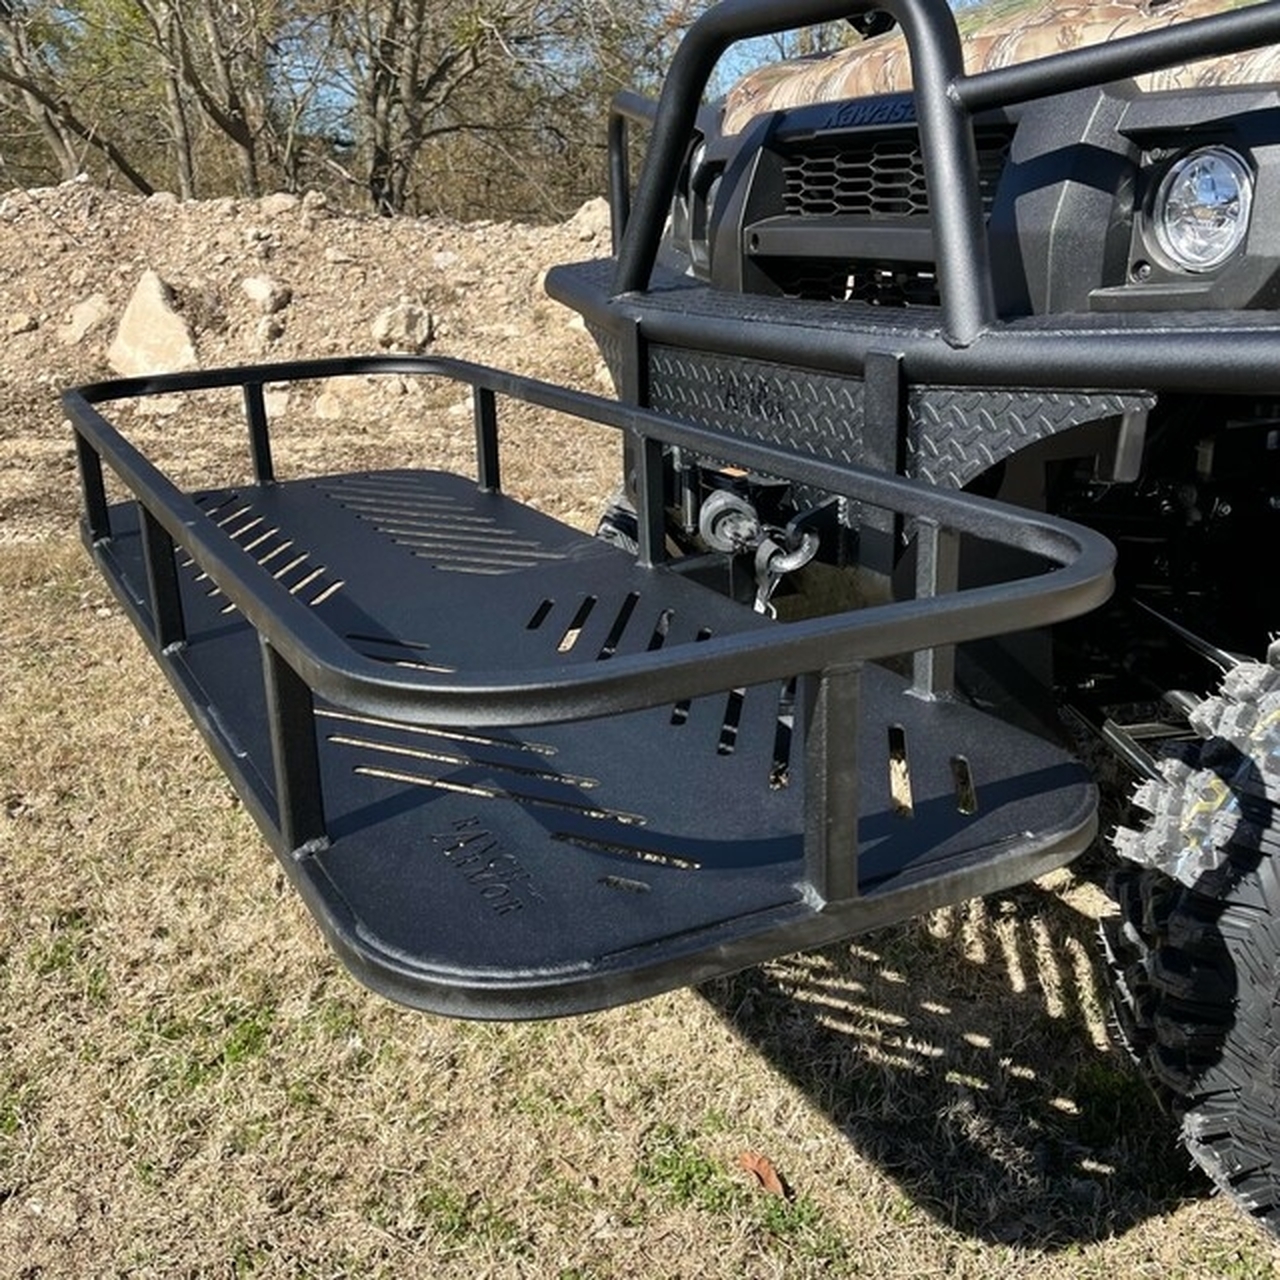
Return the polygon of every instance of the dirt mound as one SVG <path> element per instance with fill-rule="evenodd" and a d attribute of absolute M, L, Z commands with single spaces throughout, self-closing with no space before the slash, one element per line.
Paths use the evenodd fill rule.
<path fill-rule="evenodd" d="M 590 203 L 567 223 L 548 227 L 486 222 L 463 224 L 434 219 L 385 219 L 336 211 L 319 194 L 186 203 L 164 193 L 147 198 L 103 190 L 78 181 L 52 188 L 10 191 L 0 201 L 0 395 L 0 541 L 25 541 L 68 529 L 75 511 L 70 442 L 56 398 L 65 386 L 114 375 L 121 319 L 145 276 L 158 276 L 189 335 L 199 367 L 415 349 L 491 363 L 600 391 L 603 372 L 591 343 L 571 314 L 546 298 L 541 283 L 547 266 L 608 253 L 608 219 L 601 200 Z M 411 430 L 431 403 L 399 386 L 366 397 L 360 411 Z M 331 434 L 351 405 L 314 412 L 321 392 L 311 399 L 294 397 L 287 414 Z M 548 504 L 583 522 L 594 499 L 580 493 Z M 554 462 L 544 440 L 529 474 Z M 180 419 L 164 424 L 169 431 L 200 431 Z M 602 463 L 596 487 L 608 487 Z"/>

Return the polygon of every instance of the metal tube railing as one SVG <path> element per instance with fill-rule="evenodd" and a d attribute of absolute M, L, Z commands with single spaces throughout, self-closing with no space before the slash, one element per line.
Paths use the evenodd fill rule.
<path fill-rule="evenodd" d="M 612 231 L 612 250 L 615 255 L 619 252 L 623 230 L 629 221 L 631 209 L 630 154 L 630 123 L 641 123 L 651 126 L 654 116 L 654 102 L 630 91 L 622 91 L 612 101 L 608 124 L 608 191 Z"/>
<path fill-rule="evenodd" d="M 493 671 L 445 674 L 393 671 L 356 651 L 283 587 L 92 407 L 95 402 L 138 396 L 365 373 L 415 373 L 439 376 L 632 433 L 642 442 L 658 442 L 712 455 L 724 449 L 725 437 L 713 430 L 591 395 L 467 363 L 428 357 L 374 357 L 314 361 L 98 384 L 67 393 L 64 403 L 77 435 L 88 500 L 87 531 L 94 542 L 109 542 L 112 532 L 98 491 L 104 461 L 176 545 L 180 545 L 311 690 L 349 709 L 444 727 L 555 723 L 603 715 L 831 666 L 1058 621 L 1100 604 L 1109 593 L 1113 550 L 1103 537 L 1066 522 L 735 437 L 734 456 L 743 465 L 1029 551 L 1059 565 L 1049 573 L 958 593 L 946 600 L 904 601 L 847 614 L 796 621 L 782 628 L 713 637 L 704 644 L 588 665 L 561 664 L 538 672 Z"/>

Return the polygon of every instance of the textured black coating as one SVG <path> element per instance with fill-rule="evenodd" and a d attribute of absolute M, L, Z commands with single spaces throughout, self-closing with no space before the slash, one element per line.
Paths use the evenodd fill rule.
<path fill-rule="evenodd" d="M 649 398 L 652 409 L 714 428 L 728 436 L 765 441 L 850 465 L 870 462 L 863 379 L 715 353 L 657 345 L 649 348 Z M 909 389 L 906 408 L 905 475 L 959 489 L 976 476 L 1030 444 L 1082 424 L 1149 407 L 1153 397 L 1115 392 L 958 387 L 919 385 Z"/>
<path fill-rule="evenodd" d="M 712 431 L 453 361 L 392 359 L 300 364 L 106 384 L 68 395 L 93 516 L 85 534 L 95 557 L 335 947 L 359 978 L 396 999 L 444 1013 L 483 1017 L 540 1017 L 617 1004 L 1032 876 L 1077 854 L 1094 831 L 1093 785 L 1060 749 L 962 705 L 912 696 L 901 679 L 861 659 L 1055 618 L 1096 604 L 1108 592 L 1110 551 L 1102 539 L 1051 520 L 744 441 L 741 454 L 773 471 L 1042 553 L 1061 566 L 1020 581 L 793 624 L 777 624 L 670 568 L 644 568 L 626 554 L 455 475 L 414 471 L 365 472 L 179 493 L 89 403 L 210 386 L 395 371 L 453 377 L 690 447 L 714 446 Z M 825 816 L 809 771 L 837 781 L 857 767 L 857 812 L 838 793 Z M 99 510 L 97 472 L 113 470 L 136 498 Z M 910 746 L 909 797 L 890 772 L 891 727 Z M 807 706 L 859 706 L 858 724 L 809 724 Z M 975 813 L 956 789 L 956 758 L 965 757 L 980 799 Z M 176 545 L 170 568 L 157 574 L 156 557 Z M 155 581 L 171 596 L 157 621 Z M 143 539 L 144 521 L 166 535 Z"/>
<path fill-rule="evenodd" d="M 994 325 L 961 352 L 945 341 L 936 326 L 937 314 L 928 308 L 890 309 L 855 303 L 819 303 L 778 297 L 728 294 L 680 277 L 660 276 L 661 287 L 651 293 L 612 297 L 601 285 L 601 264 L 572 264 L 550 272 L 547 290 L 607 333 L 639 322 L 651 343 L 861 377 L 868 351 L 900 353 L 905 374 L 912 384 L 1049 390 L 1090 389 L 1139 393 L 1152 389 L 1275 394 L 1280 388 L 1280 316 L 1273 310 L 1097 313 L 1026 317 Z"/>

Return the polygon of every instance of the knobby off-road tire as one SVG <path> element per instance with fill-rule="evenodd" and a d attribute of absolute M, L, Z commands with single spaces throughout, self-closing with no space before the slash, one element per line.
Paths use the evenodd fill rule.
<path fill-rule="evenodd" d="M 1114 842 L 1120 860 L 1111 885 L 1121 913 L 1103 924 L 1103 939 L 1113 977 L 1113 1006 L 1122 1038 L 1172 1100 L 1188 1151 L 1215 1183 L 1272 1232 L 1280 1236 L 1280 865 L 1280 645 L 1273 645 L 1266 663 L 1245 663 L 1227 674 L 1220 693 L 1201 704 L 1190 719 L 1201 739 L 1162 763 L 1163 781 L 1142 783 L 1133 799 L 1150 817 L 1141 830 L 1119 829 Z"/>

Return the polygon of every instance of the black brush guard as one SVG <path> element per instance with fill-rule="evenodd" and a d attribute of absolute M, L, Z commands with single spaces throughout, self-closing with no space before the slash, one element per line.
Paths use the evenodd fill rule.
<path fill-rule="evenodd" d="M 1073 858 L 1095 833 L 1095 792 L 1086 772 L 1057 747 L 939 694 L 954 643 L 1054 622 L 1098 605 L 1110 591 L 1111 545 L 1061 521 L 695 427 L 652 412 L 443 358 L 372 358 L 285 364 L 100 384 L 66 394 L 78 446 L 88 547 L 334 947 L 358 978 L 389 997 L 442 1014 L 501 1018 L 552 1016 L 623 1003 L 1027 879 Z M 726 570 L 709 560 L 662 561 L 661 453 L 671 447 L 722 457 L 728 446 L 736 463 L 901 516 L 919 543 L 919 598 L 816 619 L 778 624 L 696 580 Z M 387 470 L 276 480 L 263 389 L 274 383 L 383 373 L 430 376 L 470 386 L 475 406 L 478 481 L 433 471 Z M 580 534 L 500 494 L 498 397 L 523 401 L 627 432 L 641 461 L 641 556 Z M 184 494 L 98 413 L 100 402 L 238 388 L 246 409 L 251 481 Z M 958 554 L 981 554 L 995 544 L 1034 559 L 1028 576 L 956 591 Z M 915 652 L 914 682 L 871 660 Z M 107 470 L 127 494 L 109 502 Z"/>
<path fill-rule="evenodd" d="M 550 279 L 551 290 L 600 311 L 603 297 L 642 296 L 653 285 L 671 289 L 670 273 L 655 272 L 663 232 L 709 80 L 721 56 L 736 42 L 877 10 L 893 15 L 906 38 L 912 71 L 912 98 L 922 154 L 941 306 L 929 322 L 901 324 L 877 306 L 843 307 L 851 341 L 839 345 L 820 332 L 826 325 L 791 316 L 791 336 L 775 329 L 767 307 L 756 325 L 740 324 L 762 300 L 730 300 L 726 309 L 684 295 L 677 306 L 692 322 L 682 330 L 671 316 L 669 338 L 679 345 L 725 344 L 726 349 L 823 369 L 858 368 L 870 333 L 893 343 L 918 370 L 911 381 L 955 379 L 963 385 L 1130 386 L 1135 375 L 1171 386 L 1220 387 L 1223 369 L 1252 386 L 1274 387 L 1275 316 L 1246 312 L 1193 313 L 1186 323 L 1140 312 L 1005 323 L 997 318 L 974 129 L 975 114 L 1280 41 L 1280 6 L 1266 3 L 972 75 L 965 74 L 961 41 L 949 0 L 724 0 L 695 21 L 677 51 L 655 110 L 633 94 L 619 95 L 610 122 L 610 199 L 617 258 L 609 287 Z M 628 123 L 652 121 L 652 131 L 633 199 L 628 180 Z M 1234 349 L 1224 353 L 1214 331 L 1229 328 Z"/>
<path fill-rule="evenodd" d="M 775 384 L 825 378 L 823 393 L 861 406 L 865 381 L 868 399 L 878 398 L 876 363 L 891 362 L 894 394 L 931 399 L 939 415 L 979 413 L 965 397 L 1015 389 L 1025 418 L 1051 396 L 1125 395 L 1124 405 L 1102 396 L 1089 412 L 1096 418 L 1137 408 L 1157 390 L 1271 395 L 1280 390 L 1280 318 L 1276 310 L 1128 310 L 1001 318 L 997 313 L 973 120 L 981 113 L 1280 41 L 1280 4 L 1261 3 L 1100 44 L 970 75 L 965 73 L 961 42 L 948 0 L 724 0 L 696 21 L 678 50 L 656 108 L 633 94 L 619 95 L 610 122 L 610 193 L 616 257 L 611 261 L 561 265 L 548 276 L 547 292 L 584 316 L 607 354 L 639 325 L 653 358 L 629 392 L 644 403 L 695 404 L 694 413 L 713 414 L 723 382 L 769 391 Z M 721 55 L 738 41 L 874 10 L 892 13 L 906 37 L 912 68 L 912 95 L 928 197 L 940 306 L 893 308 L 853 302 L 817 302 L 716 290 L 657 262 L 667 216 L 694 134 L 707 83 Z M 893 469 L 903 424 L 872 415 L 851 450 Z M 633 122 L 652 126 L 634 197 L 629 184 L 629 136 Z M 768 434 L 776 424 L 758 421 L 739 428 L 737 434 Z M 795 433 L 795 406 L 788 405 L 786 431 Z"/>

